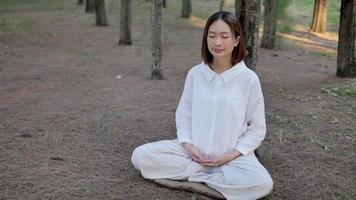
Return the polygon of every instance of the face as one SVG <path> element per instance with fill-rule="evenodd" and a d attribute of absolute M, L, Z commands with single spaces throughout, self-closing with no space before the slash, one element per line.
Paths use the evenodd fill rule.
<path fill-rule="evenodd" d="M 207 40 L 208 49 L 215 59 L 227 59 L 231 60 L 231 57 L 233 49 L 238 45 L 238 41 L 239 37 L 235 37 L 231 29 L 228 24 L 221 20 L 217 20 L 211 24 L 208 31 Z"/>

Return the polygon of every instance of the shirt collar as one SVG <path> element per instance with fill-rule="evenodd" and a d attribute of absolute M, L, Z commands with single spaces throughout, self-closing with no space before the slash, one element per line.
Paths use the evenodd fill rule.
<path fill-rule="evenodd" d="M 218 74 L 211 69 L 208 65 L 203 62 L 202 64 L 202 68 L 204 76 L 205 76 L 209 83 L 214 77 L 215 76 L 221 75 L 222 79 L 223 77 L 224 82 L 228 82 L 232 80 L 233 79 L 244 70 L 246 66 L 245 65 L 244 61 L 241 61 L 225 71 L 219 74 Z"/>

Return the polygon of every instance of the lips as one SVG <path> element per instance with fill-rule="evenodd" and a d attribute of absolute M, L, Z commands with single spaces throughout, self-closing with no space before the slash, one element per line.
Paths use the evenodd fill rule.
<path fill-rule="evenodd" d="M 214 52 L 219 53 L 223 52 L 225 50 L 223 49 L 214 49 L 213 47 Z"/>

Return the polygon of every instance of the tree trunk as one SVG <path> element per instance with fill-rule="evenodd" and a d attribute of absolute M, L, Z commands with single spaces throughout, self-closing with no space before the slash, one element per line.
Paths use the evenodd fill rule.
<path fill-rule="evenodd" d="M 154 79 L 163 79 L 163 76 L 161 70 L 161 30 L 162 10 L 162 0 L 152 0 L 151 7 L 151 15 L 152 31 L 151 35 L 152 45 L 152 49 L 153 61 L 151 69 L 151 78 Z"/>
<path fill-rule="evenodd" d="M 312 23 L 310 28 L 312 32 L 323 33 L 325 33 L 327 28 L 327 6 L 328 0 L 315 0 L 314 7 L 313 18 Z"/>
<path fill-rule="evenodd" d="M 340 14 L 339 37 L 338 47 L 337 62 L 337 71 L 336 75 L 340 77 L 356 77 L 356 36 L 356 0 L 342 0 L 341 3 Z"/>
<path fill-rule="evenodd" d="M 105 4 L 105 0 L 95 0 L 95 7 L 96 21 L 96 25 L 99 26 L 107 26 L 109 25 L 106 17 Z"/>
<path fill-rule="evenodd" d="M 235 14 L 237 18 L 238 18 L 240 23 L 243 36 L 247 35 L 247 29 L 246 27 L 248 26 L 247 22 L 246 18 L 247 20 L 248 4 L 247 6 L 248 0 L 236 0 L 235 3 Z"/>
<path fill-rule="evenodd" d="M 275 48 L 275 43 L 276 27 L 277 9 L 276 11 L 277 5 L 277 0 L 265 0 L 264 3 L 264 9 L 265 7 L 264 14 L 264 21 L 263 36 L 261 42 L 261 46 L 262 48 L 273 49 Z"/>
<path fill-rule="evenodd" d="M 189 18 L 191 16 L 192 10 L 192 5 L 191 0 L 182 0 L 182 17 L 187 18 Z"/>
<path fill-rule="evenodd" d="M 95 0 L 86 0 L 85 12 L 88 13 L 94 13 L 95 9 Z"/>
<path fill-rule="evenodd" d="M 162 0 L 162 4 L 163 8 L 166 8 L 167 7 L 166 0 Z"/>
<path fill-rule="evenodd" d="M 235 0 L 235 14 L 240 14 L 236 16 L 240 21 L 243 34 L 245 41 L 248 54 L 244 60 L 246 64 L 250 69 L 255 70 L 256 65 L 258 60 L 257 52 L 258 44 L 259 22 L 259 18 L 261 7 L 261 0 Z"/>
<path fill-rule="evenodd" d="M 132 1 L 130 0 L 121 0 L 120 15 L 120 28 L 119 45 L 130 45 L 132 44 L 131 35 L 131 15 Z"/>
<path fill-rule="evenodd" d="M 78 0 L 77 6 L 78 5 L 83 5 L 84 4 L 84 0 Z"/>
<path fill-rule="evenodd" d="M 222 11 L 223 11 L 223 9 L 225 5 L 225 0 L 221 0 L 220 3 L 219 10 Z"/>

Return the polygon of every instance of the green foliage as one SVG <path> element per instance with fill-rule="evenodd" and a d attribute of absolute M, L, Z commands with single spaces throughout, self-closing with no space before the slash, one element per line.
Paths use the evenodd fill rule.
<path fill-rule="evenodd" d="M 191 200 L 197 200 L 199 198 L 199 194 L 198 193 L 194 193 L 191 197 Z"/>
<path fill-rule="evenodd" d="M 332 31 L 336 31 L 338 30 L 340 15 L 340 4 L 341 6 L 340 0 L 329 0 L 328 3 L 327 21 L 328 25 L 328 29 Z"/>
<path fill-rule="evenodd" d="M 293 30 L 292 29 L 289 22 L 290 21 L 293 19 L 289 16 L 288 17 L 287 9 L 291 3 L 291 1 L 285 0 L 277 0 L 277 19 L 279 22 L 277 25 L 277 31 L 280 32 L 289 33 Z"/>
<path fill-rule="evenodd" d="M 291 33 L 292 31 L 292 29 L 290 25 L 288 24 L 282 24 L 278 26 L 277 29 L 279 32 L 287 33 Z"/>
<path fill-rule="evenodd" d="M 291 1 L 289 0 L 277 0 L 277 19 L 282 19 L 286 18 L 288 14 L 287 15 L 286 9 L 291 3 Z"/>
<path fill-rule="evenodd" d="M 356 96 L 356 83 L 351 83 L 344 86 L 335 86 L 323 88 L 320 90 L 324 93 L 326 93 L 336 97 L 349 96 L 354 97 L 352 96 Z"/>

